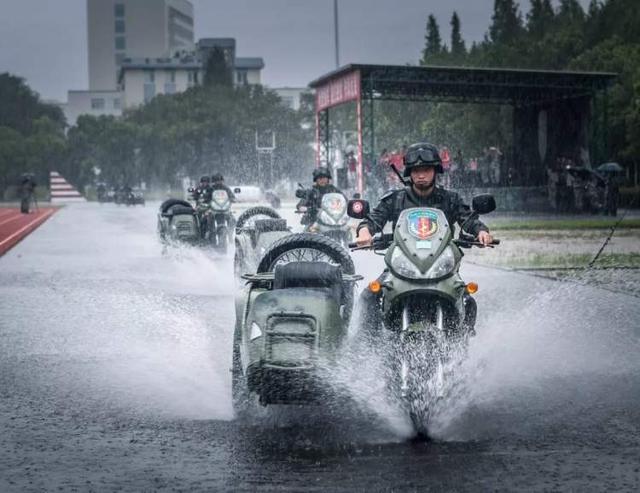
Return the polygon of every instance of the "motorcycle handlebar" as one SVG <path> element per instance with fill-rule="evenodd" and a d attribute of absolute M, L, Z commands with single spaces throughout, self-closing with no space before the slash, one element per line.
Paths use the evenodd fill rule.
<path fill-rule="evenodd" d="M 352 242 L 347 245 L 352 250 L 372 249 L 377 250 L 387 248 L 393 240 L 393 234 L 384 234 L 374 238 L 372 244 L 367 246 L 359 246 L 357 242 Z M 482 247 L 487 247 L 491 248 L 500 244 L 500 239 L 494 239 L 488 246 L 476 241 L 453 240 L 454 243 L 459 246 L 468 248 L 473 246 Z"/>

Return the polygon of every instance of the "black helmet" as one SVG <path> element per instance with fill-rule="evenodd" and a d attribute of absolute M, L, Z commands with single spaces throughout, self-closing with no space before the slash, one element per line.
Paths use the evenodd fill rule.
<path fill-rule="evenodd" d="M 429 143 L 424 142 L 410 145 L 403 158 L 404 170 L 404 177 L 409 177 L 412 170 L 417 167 L 430 166 L 435 167 L 437 173 L 443 173 L 443 169 L 441 159 L 437 147 Z"/>
<path fill-rule="evenodd" d="M 312 175 L 314 183 L 317 179 L 324 177 L 329 178 L 327 179 L 332 179 L 332 176 L 328 168 L 324 167 L 319 167 L 315 169 L 314 170 Z"/>
<path fill-rule="evenodd" d="M 209 176 L 202 176 L 200 179 L 200 183 L 210 183 L 210 179 Z"/>
<path fill-rule="evenodd" d="M 218 173 L 211 175 L 211 181 L 213 182 L 224 181 L 224 178 L 222 174 Z"/>

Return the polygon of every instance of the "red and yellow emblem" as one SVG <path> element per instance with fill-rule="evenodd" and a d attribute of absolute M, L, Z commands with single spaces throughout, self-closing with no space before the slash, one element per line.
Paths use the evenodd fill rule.
<path fill-rule="evenodd" d="M 419 240 L 425 240 L 435 234 L 438 228 L 437 219 L 437 214 L 426 210 L 418 210 L 410 213 L 407 217 L 407 227 L 410 234 Z"/>

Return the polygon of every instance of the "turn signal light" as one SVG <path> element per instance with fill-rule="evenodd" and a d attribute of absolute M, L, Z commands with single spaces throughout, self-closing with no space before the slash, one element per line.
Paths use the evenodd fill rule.
<path fill-rule="evenodd" d="M 474 294 L 478 291 L 479 287 L 477 283 L 472 282 L 467 284 L 466 285 L 466 291 L 470 294 Z"/>
<path fill-rule="evenodd" d="M 378 280 L 374 280 L 369 283 L 368 287 L 371 292 L 375 294 L 379 293 L 380 292 L 382 288 L 381 284 Z"/>

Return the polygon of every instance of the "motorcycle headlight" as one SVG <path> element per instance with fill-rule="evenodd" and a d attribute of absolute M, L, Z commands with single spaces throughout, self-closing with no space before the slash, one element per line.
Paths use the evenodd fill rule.
<path fill-rule="evenodd" d="M 422 273 L 418 268 L 402 251 L 399 247 L 394 248 L 391 258 L 391 268 L 401 276 L 411 279 L 436 279 L 445 276 L 453 271 L 455 267 L 455 257 L 452 247 L 448 246 L 435 261 L 426 273 Z"/>
<path fill-rule="evenodd" d="M 321 210 L 318 217 L 319 221 L 325 224 L 330 225 L 335 225 L 337 224 L 336 220 L 331 217 L 326 211 L 322 210 Z"/>

